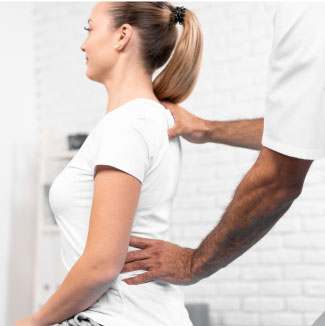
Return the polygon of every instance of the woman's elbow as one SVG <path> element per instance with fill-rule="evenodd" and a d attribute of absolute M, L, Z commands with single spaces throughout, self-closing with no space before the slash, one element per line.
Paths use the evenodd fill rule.
<path fill-rule="evenodd" d="M 91 276 L 99 282 L 102 283 L 108 283 L 115 280 L 118 276 L 120 272 L 119 270 L 110 264 L 104 264 L 103 262 L 99 261 L 93 261 L 95 260 L 84 255 L 83 259 Z"/>

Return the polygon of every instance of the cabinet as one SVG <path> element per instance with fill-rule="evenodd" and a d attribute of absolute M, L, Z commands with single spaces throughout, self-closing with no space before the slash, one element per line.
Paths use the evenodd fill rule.
<path fill-rule="evenodd" d="M 40 308 L 58 288 L 67 274 L 67 271 L 62 262 L 61 257 L 60 232 L 57 224 L 49 204 L 49 190 L 53 181 L 56 177 L 70 161 L 77 152 L 77 150 L 61 149 L 54 151 L 56 147 L 49 144 L 49 138 L 46 133 L 42 133 L 40 146 L 39 169 L 38 195 L 37 202 L 38 207 L 37 214 L 37 230 L 35 266 L 34 283 L 34 291 L 33 312 L 39 310 Z"/>

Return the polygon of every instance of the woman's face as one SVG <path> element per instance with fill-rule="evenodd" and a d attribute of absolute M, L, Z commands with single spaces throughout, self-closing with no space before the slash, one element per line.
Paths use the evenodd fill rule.
<path fill-rule="evenodd" d="M 115 46 L 118 42 L 118 34 L 113 32 L 110 28 L 109 16 L 105 12 L 110 3 L 100 2 L 94 6 L 88 23 L 90 31 L 88 31 L 88 36 L 80 48 L 85 52 L 87 60 L 87 76 L 94 81 L 102 82 L 108 78 L 109 78 L 113 68 L 118 58 L 118 51 L 116 51 Z"/>

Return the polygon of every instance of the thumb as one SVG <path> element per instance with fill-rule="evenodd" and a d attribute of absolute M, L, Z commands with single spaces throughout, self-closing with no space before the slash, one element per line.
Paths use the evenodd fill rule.
<path fill-rule="evenodd" d="M 176 137 L 177 136 L 178 136 L 177 130 L 177 126 L 174 126 L 168 129 L 168 136 L 170 140 Z"/>

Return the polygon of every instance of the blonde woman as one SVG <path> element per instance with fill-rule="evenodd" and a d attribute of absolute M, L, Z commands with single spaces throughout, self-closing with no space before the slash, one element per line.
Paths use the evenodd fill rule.
<path fill-rule="evenodd" d="M 89 35 L 81 47 L 87 59 L 87 75 L 89 79 L 103 84 L 109 96 L 105 114 L 94 127 L 78 152 L 53 182 L 50 191 L 50 204 L 60 229 L 62 259 L 68 273 L 61 285 L 43 306 L 31 316 L 16 322 L 15 326 L 81 325 L 126 326 L 192 326 L 185 306 L 183 293 L 177 285 L 159 281 L 152 281 L 136 286 L 129 285 L 121 280 L 146 271 L 121 273 L 127 253 L 137 249 L 129 246 L 130 235 L 168 240 L 169 218 L 178 183 L 181 163 L 181 149 L 179 137 L 169 140 L 167 130 L 175 124 L 172 115 L 159 101 L 181 103 L 191 94 L 197 80 L 202 56 L 202 35 L 198 20 L 192 11 L 183 7 L 174 7 L 170 2 L 99 2 L 93 8 L 89 21 Z M 170 60 L 153 82 L 152 73 Z M 183 25 L 179 41 L 176 23 Z"/>

